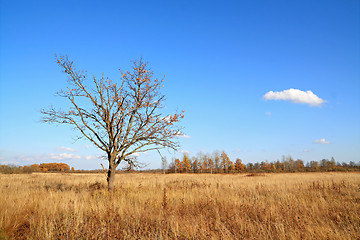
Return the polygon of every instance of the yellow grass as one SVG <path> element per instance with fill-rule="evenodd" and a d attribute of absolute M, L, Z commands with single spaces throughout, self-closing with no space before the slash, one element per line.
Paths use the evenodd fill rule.
<path fill-rule="evenodd" d="M 357 239 L 360 235 L 360 173 L 293 173 L 291 174 L 270 174 L 250 177 L 245 175 L 177 174 L 170 175 L 150 174 L 117 174 L 116 179 L 116 191 L 112 195 L 106 191 L 104 174 L 42 174 L 20 175 L 0 175 L 0 239 L 158 239 Z"/>

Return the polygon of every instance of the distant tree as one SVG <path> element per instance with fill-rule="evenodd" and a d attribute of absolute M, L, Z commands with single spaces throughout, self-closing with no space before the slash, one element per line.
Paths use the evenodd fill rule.
<path fill-rule="evenodd" d="M 318 161 L 311 161 L 310 164 L 310 168 L 312 168 L 312 169 L 317 171 L 320 165 Z"/>
<path fill-rule="evenodd" d="M 271 168 L 271 166 L 268 161 L 262 161 L 260 164 L 260 165 L 261 170 L 268 172 L 270 172 Z"/>
<path fill-rule="evenodd" d="M 191 168 L 194 173 L 197 173 L 199 168 L 199 162 L 198 158 L 194 157 L 193 157 L 190 164 L 191 164 Z"/>
<path fill-rule="evenodd" d="M 33 171 L 33 169 L 31 167 L 27 166 L 23 166 L 22 168 L 22 172 L 25 173 L 32 173 Z"/>
<path fill-rule="evenodd" d="M 190 172 L 191 170 L 191 166 L 189 157 L 185 154 L 183 156 L 182 164 L 184 172 Z"/>
<path fill-rule="evenodd" d="M 332 157 L 328 164 L 329 168 L 332 170 L 334 170 L 336 167 L 336 163 L 334 157 Z"/>
<path fill-rule="evenodd" d="M 303 160 L 299 159 L 295 161 L 295 169 L 298 171 L 304 171 L 304 164 Z"/>
<path fill-rule="evenodd" d="M 235 169 L 237 172 L 241 172 L 245 170 L 245 165 L 243 164 L 241 159 L 239 158 L 237 158 L 235 164 Z"/>
<path fill-rule="evenodd" d="M 201 173 L 209 171 L 208 170 L 208 156 L 202 152 L 200 152 L 197 154 L 198 164 L 198 169 L 199 169 Z"/>
<path fill-rule="evenodd" d="M 209 169 L 208 158 L 205 157 L 202 161 L 201 164 L 201 172 L 205 172 L 205 174 L 208 170 Z"/>
<path fill-rule="evenodd" d="M 235 167 L 234 163 L 230 160 L 229 159 L 228 166 L 228 172 L 234 172 L 235 168 Z"/>
<path fill-rule="evenodd" d="M 252 170 L 254 169 L 254 164 L 252 163 L 248 163 L 246 168 L 251 171 Z"/>
<path fill-rule="evenodd" d="M 70 171 L 70 169 L 69 165 L 68 165 L 64 163 L 60 163 L 59 165 L 60 171 Z"/>
<path fill-rule="evenodd" d="M 39 172 L 41 170 L 38 164 L 33 164 L 29 166 L 33 169 L 34 172 Z"/>
<path fill-rule="evenodd" d="M 290 156 L 289 155 L 287 159 L 288 163 L 288 171 L 294 171 L 296 167 L 296 165 L 294 159 Z"/>
<path fill-rule="evenodd" d="M 183 112 L 170 115 L 165 115 L 158 111 L 163 107 L 165 96 L 160 93 L 163 80 L 153 79 L 153 73 L 144 60 L 134 61 L 132 71 L 121 72 L 121 82 L 115 82 L 103 76 L 99 79 L 93 77 L 92 83 L 88 81 L 86 72 L 77 70 L 73 62 L 66 57 L 59 57 L 56 61 L 68 76 L 68 87 L 64 90 L 59 91 L 57 95 L 68 100 L 71 107 L 66 110 L 57 109 L 50 107 L 41 111 L 43 115 L 43 122 L 69 125 L 80 132 L 79 138 L 85 138 L 98 148 L 103 151 L 108 161 L 107 181 L 109 191 L 114 189 L 116 169 L 121 162 L 126 162 L 132 167 L 137 165 L 133 154 L 151 150 L 165 148 L 177 149 L 179 144 L 173 140 L 181 133 L 181 128 L 175 125 L 184 116 Z"/>
<path fill-rule="evenodd" d="M 214 166 L 214 162 L 211 157 L 208 157 L 208 167 L 210 170 L 211 175 L 213 172 Z"/>
<path fill-rule="evenodd" d="M 220 167 L 221 169 L 220 162 L 220 155 L 218 151 L 215 151 L 213 155 L 214 160 L 214 164 L 215 170 L 216 172 L 220 172 Z"/>
<path fill-rule="evenodd" d="M 179 159 L 175 159 L 175 172 L 177 172 L 181 173 L 183 170 L 183 165 Z"/>
<path fill-rule="evenodd" d="M 229 170 L 229 168 L 231 164 L 230 161 L 231 163 L 230 159 L 227 154 L 223 151 L 220 156 L 221 164 L 221 166 L 224 172 L 228 172 Z"/>
<path fill-rule="evenodd" d="M 328 169 L 328 160 L 326 159 L 322 159 L 320 162 L 320 166 L 324 169 L 326 169 L 324 170 Z"/>
<path fill-rule="evenodd" d="M 348 169 L 350 166 L 348 163 L 344 162 L 343 161 L 341 165 L 344 169 Z"/>
<path fill-rule="evenodd" d="M 283 171 L 284 170 L 284 166 L 283 163 L 278 160 L 275 162 L 275 167 L 277 171 Z"/>
<path fill-rule="evenodd" d="M 271 167 L 271 170 L 269 171 L 274 172 L 276 171 L 276 167 L 274 163 L 272 162 L 270 163 Z"/>
<path fill-rule="evenodd" d="M 169 163 L 168 168 L 168 172 L 171 173 L 175 173 L 175 160 L 174 159 Z"/>
<path fill-rule="evenodd" d="M 261 164 L 257 162 L 253 164 L 253 170 L 257 171 L 261 169 Z"/>

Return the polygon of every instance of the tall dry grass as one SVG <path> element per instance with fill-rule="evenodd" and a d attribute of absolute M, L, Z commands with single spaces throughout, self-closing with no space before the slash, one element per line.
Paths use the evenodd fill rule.
<path fill-rule="evenodd" d="M 106 189 L 104 176 L 95 174 L 42 174 L 20 175 L 0 175 L 0 237 L 12 239 L 224 239 L 357 239 L 360 235 L 360 173 L 295 173 L 291 174 L 268 174 L 264 176 L 198 174 L 200 175 L 117 174 L 115 193 L 109 194 Z"/>

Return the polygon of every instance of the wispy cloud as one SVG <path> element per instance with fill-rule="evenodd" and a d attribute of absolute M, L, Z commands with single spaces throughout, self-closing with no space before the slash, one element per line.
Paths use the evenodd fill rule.
<path fill-rule="evenodd" d="M 55 149 L 58 151 L 75 152 L 79 151 L 78 150 L 70 148 L 71 147 L 66 147 L 62 146 L 58 148 Z"/>
<path fill-rule="evenodd" d="M 272 115 L 271 112 L 266 112 L 264 113 L 268 116 L 271 116 Z"/>
<path fill-rule="evenodd" d="M 317 140 L 316 140 L 312 143 L 317 144 L 329 144 L 331 143 L 324 138 L 322 138 Z"/>
<path fill-rule="evenodd" d="M 181 135 L 178 137 L 186 138 L 190 138 L 190 136 L 185 134 Z"/>
<path fill-rule="evenodd" d="M 6 161 L 5 159 L 0 160 L 1 165 L 2 164 L 10 164 L 23 165 L 27 165 L 52 162 L 61 161 L 66 161 L 77 160 L 82 158 L 80 155 L 72 153 L 51 153 L 47 154 L 30 154 L 26 155 L 22 154 L 13 154 L 6 157 Z"/>
<path fill-rule="evenodd" d="M 190 136 L 185 134 L 181 132 L 178 132 L 176 135 L 176 137 L 186 138 L 190 138 Z"/>
<path fill-rule="evenodd" d="M 278 92 L 268 91 L 263 97 L 264 100 L 281 100 L 290 101 L 294 103 L 298 103 L 307 104 L 311 106 L 316 106 L 320 107 L 322 104 L 326 102 L 326 101 L 322 99 L 309 90 L 307 92 L 297 89 L 290 88 L 290 89 Z"/>
<path fill-rule="evenodd" d="M 80 159 L 80 158 L 82 157 L 76 154 L 66 153 L 57 154 L 51 153 L 50 156 L 51 159 L 60 160 L 78 159 Z"/>

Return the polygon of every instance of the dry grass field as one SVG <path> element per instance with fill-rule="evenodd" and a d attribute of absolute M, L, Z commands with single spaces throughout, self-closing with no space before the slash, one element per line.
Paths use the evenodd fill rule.
<path fill-rule="evenodd" d="M 360 173 L 312 173 L 268 174 L 261 176 L 248 176 L 244 174 L 213 174 L 174 174 L 170 175 L 152 174 L 118 174 L 116 180 L 116 191 L 111 194 L 107 192 L 104 175 L 96 174 L 37 174 L 25 175 L 0 175 L 0 239 L 359 239 L 360 233 Z"/>

